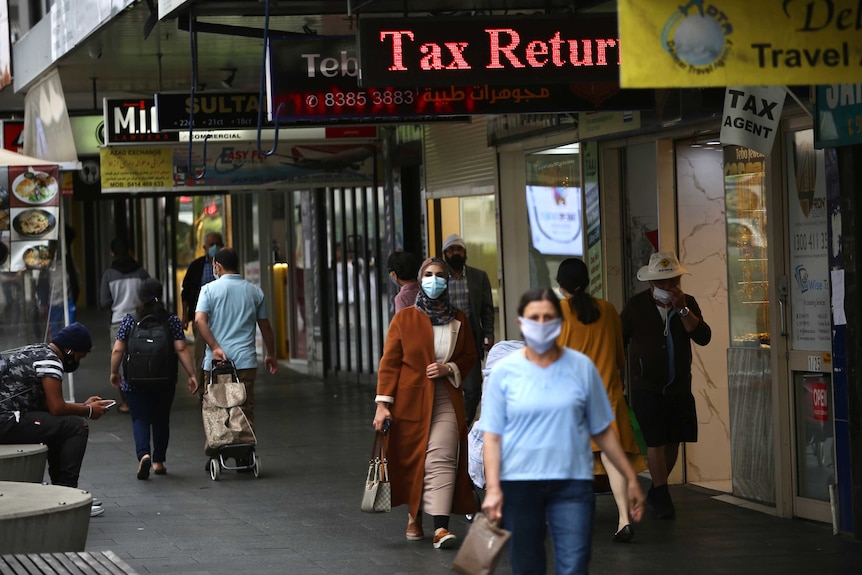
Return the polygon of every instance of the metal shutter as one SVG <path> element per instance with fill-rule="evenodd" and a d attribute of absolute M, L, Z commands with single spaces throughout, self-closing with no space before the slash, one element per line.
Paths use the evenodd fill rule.
<path fill-rule="evenodd" d="M 476 117 L 469 123 L 449 123 L 429 124 L 424 126 L 424 150 L 426 198 L 431 199 L 481 195 L 494 193 L 497 181 L 496 168 L 496 149 L 487 145 L 486 121 L 485 117 Z"/>

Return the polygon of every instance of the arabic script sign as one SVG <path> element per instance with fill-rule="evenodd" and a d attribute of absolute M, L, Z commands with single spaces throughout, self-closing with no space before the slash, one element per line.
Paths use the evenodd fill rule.
<path fill-rule="evenodd" d="M 523 85 L 618 80 L 620 56 L 616 16 L 612 14 L 593 15 L 519 16 L 482 18 L 361 18 L 358 35 L 359 41 L 360 85 L 411 86 L 435 86 L 455 84 Z"/>
<path fill-rule="evenodd" d="M 650 88 L 749 85 L 797 85 L 857 82 L 862 74 L 862 5 L 858 0 L 763 0 L 756 2 L 749 0 L 691 0 L 686 3 L 675 0 L 621 0 L 618 4 L 622 58 L 621 85 L 628 88 Z"/>
<path fill-rule="evenodd" d="M 103 189 L 139 189 L 173 187 L 172 168 L 173 152 L 171 148 L 140 147 L 129 147 L 127 148 L 101 148 L 100 153 L 100 165 L 101 185 Z"/>

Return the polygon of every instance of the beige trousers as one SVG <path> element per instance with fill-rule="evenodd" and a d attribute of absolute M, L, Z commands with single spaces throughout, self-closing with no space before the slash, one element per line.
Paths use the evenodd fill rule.
<path fill-rule="evenodd" d="M 435 392 L 429 438 L 426 452 L 422 512 L 434 516 L 450 515 L 454 496 L 459 447 L 458 426 L 453 405 L 450 400 L 445 386 L 452 385 L 446 380 L 438 380 L 435 384 Z"/>

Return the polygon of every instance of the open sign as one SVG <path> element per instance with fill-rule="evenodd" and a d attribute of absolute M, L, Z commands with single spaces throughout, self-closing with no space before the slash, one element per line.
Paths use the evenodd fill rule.
<path fill-rule="evenodd" d="M 827 385 L 821 381 L 812 383 L 809 394 L 813 417 L 814 420 L 823 422 L 828 421 L 828 404 Z"/>

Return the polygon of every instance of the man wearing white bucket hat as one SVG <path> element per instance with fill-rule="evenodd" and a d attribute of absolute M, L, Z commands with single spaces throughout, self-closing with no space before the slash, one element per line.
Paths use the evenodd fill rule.
<path fill-rule="evenodd" d="M 631 391 L 629 398 L 648 447 L 647 462 L 653 484 L 646 499 L 660 519 L 672 519 L 676 512 L 667 487 L 667 479 L 676 462 L 681 442 L 697 442 L 697 422 L 694 397 L 691 392 L 691 340 L 704 347 L 711 340 L 711 329 L 704 320 L 696 300 L 683 292 L 680 286 L 681 275 L 690 275 L 671 251 L 652 254 L 648 265 L 641 267 L 636 275 L 639 281 L 649 281 L 649 288 L 631 298 L 621 313 L 624 343 L 628 346 Z"/>

